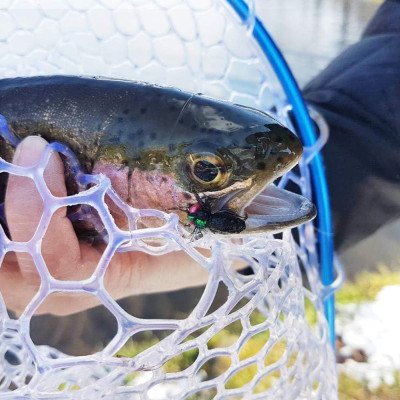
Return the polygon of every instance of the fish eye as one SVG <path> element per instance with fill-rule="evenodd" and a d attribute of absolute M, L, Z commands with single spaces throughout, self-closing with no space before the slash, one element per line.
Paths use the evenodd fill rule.
<path fill-rule="evenodd" d="M 219 156 L 209 153 L 203 154 L 192 154 L 188 156 L 188 167 L 189 177 L 197 183 L 205 187 L 210 189 L 222 186 L 227 180 L 229 176 L 224 161 Z"/>
<path fill-rule="evenodd" d="M 208 161 L 204 160 L 200 160 L 195 163 L 193 168 L 193 172 L 196 177 L 200 180 L 206 182 L 211 182 L 215 180 L 219 173 L 219 168 L 215 165 Z"/>

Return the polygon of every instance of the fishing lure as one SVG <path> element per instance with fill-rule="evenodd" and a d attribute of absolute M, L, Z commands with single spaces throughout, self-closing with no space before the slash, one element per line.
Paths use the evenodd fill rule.
<path fill-rule="evenodd" d="M 198 202 L 191 206 L 187 211 L 187 218 L 190 224 L 194 226 L 193 237 L 198 238 L 202 237 L 202 230 L 207 228 L 214 233 L 239 233 L 246 229 L 245 221 L 247 217 L 243 217 L 230 210 L 224 209 L 212 213 L 211 201 L 206 197 L 201 199 L 197 193 L 196 196 Z"/>

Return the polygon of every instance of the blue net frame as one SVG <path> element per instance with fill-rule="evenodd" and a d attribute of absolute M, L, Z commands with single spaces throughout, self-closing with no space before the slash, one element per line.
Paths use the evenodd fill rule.
<path fill-rule="evenodd" d="M 231 6 L 243 22 L 248 21 L 250 17 L 255 19 L 252 22 L 252 35 L 269 61 L 280 82 L 289 101 L 293 107 L 293 113 L 297 123 L 302 141 L 307 146 L 311 147 L 316 143 L 317 137 L 311 119 L 297 83 L 290 69 L 281 52 L 260 20 L 256 17 L 250 11 L 249 5 L 242 0 L 226 0 Z M 331 214 L 328 188 L 321 154 L 316 154 L 310 163 L 313 186 L 315 193 L 315 199 L 318 210 L 318 230 L 320 265 L 320 272 L 322 283 L 327 286 L 331 285 L 335 279 L 334 265 L 333 261 L 334 257 Z M 325 312 L 329 325 L 330 335 L 332 346 L 335 346 L 335 302 L 334 293 L 329 293 L 325 299 Z"/>

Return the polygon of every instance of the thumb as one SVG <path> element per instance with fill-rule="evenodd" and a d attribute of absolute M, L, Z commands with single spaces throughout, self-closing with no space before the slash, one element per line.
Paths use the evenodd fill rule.
<path fill-rule="evenodd" d="M 7 222 L 12 240 L 22 242 L 29 241 L 35 233 L 44 209 L 43 201 L 32 178 L 10 175 L 7 186 L 5 201 L 5 210 Z M 53 215 L 42 243 L 42 254 L 50 271 L 54 277 L 62 267 L 75 264 L 80 258 L 79 244 L 71 223 L 66 216 L 66 207 L 57 210 Z M 28 167 L 36 165 L 39 161 L 47 144 L 45 140 L 38 136 L 29 136 L 18 145 L 13 159 L 13 163 L 20 166 Z M 67 196 L 64 174 L 64 167 L 60 157 L 57 153 L 53 153 L 46 167 L 44 174 L 45 181 L 51 193 L 56 197 Z M 27 275 L 37 274 L 35 265 L 30 255 L 26 253 L 17 253 L 17 258 L 22 274 Z"/>

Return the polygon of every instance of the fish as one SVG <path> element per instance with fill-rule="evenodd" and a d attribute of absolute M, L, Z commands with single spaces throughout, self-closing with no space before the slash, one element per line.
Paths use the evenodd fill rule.
<path fill-rule="evenodd" d="M 311 220 L 316 216 L 314 203 L 300 195 L 280 188 L 273 183 L 298 163 L 303 151 L 302 143 L 296 135 L 267 113 L 245 106 L 210 98 L 204 95 L 186 92 L 173 87 L 165 87 L 143 82 L 94 77 L 56 75 L 0 79 L 0 114 L 5 117 L 13 134 L 20 139 L 30 135 L 39 135 L 50 142 L 57 141 L 65 144 L 75 153 L 85 173 L 105 174 L 122 200 L 136 208 L 148 208 L 177 213 L 182 226 L 188 226 L 188 210 L 202 197 L 210 206 L 210 215 L 237 215 L 245 224 L 235 232 L 219 223 L 218 234 L 251 234 L 281 231 Z M 15 148 L 6 140 L 0 137 L 0 156 L 11 162 Z M 68 192 L 74 191 L 73 179 L 69 177 L 67 182 Z M 3 201 L 6 183 L 3 178 L 0 190 Z"/>

